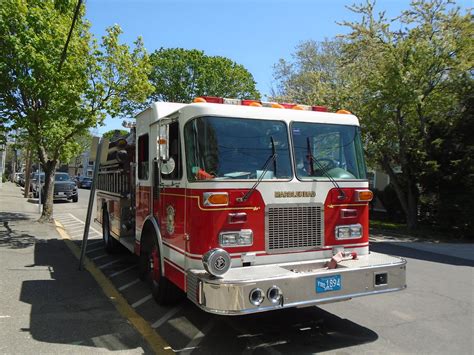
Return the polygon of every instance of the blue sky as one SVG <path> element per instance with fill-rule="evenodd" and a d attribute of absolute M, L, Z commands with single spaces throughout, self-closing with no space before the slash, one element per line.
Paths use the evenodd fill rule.
<path fill-rule="evenodd" d="M 123 30 L 122 41 L 131 44 L 138 36 L 142 36 L 147 50 L 151 52 L 162 47 L 167 48 L 177 47 L 202 50 L 208 55 L 217 55 L 226 57 L 242 65 L 252 74 L 263 97 L 269 94 L 272 83 L 273 66 L 280 58 L 289 59 L 299 43 L 310 39 L 318 41 L 333 37 L 348 30 L 336 22 L 357 20 L 358 16 L 345 7 L 363 1 L 325 0 L 142 0 L 86 0 L 86 17 L 92 24 L 91 30 L 98 39 L 103 35 L 106 28 L 114 24 L 120 25 Z M 409 7 L 410 0 L 379 0 L 376 7 L 380 11 L 386 11 L 387 17 L 393 18 Z M 108 118 L 105 126 L 98 129 L 100 135 L 111 129 L 121 128 L 121 120 Z M 471 7 L 472 3 L 466 0 L 460 0 L 456 3 L 464 8 Z"/>

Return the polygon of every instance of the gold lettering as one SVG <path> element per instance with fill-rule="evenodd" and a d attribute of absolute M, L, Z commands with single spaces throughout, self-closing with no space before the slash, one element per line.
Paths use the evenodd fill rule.
<path fill-rule="evenodd" d="M 274 193 L 274 197 L 277 198 L 292 198 L 311 197 L 315 197 L 316 195 L 315 191 L 275 191 Z"/>

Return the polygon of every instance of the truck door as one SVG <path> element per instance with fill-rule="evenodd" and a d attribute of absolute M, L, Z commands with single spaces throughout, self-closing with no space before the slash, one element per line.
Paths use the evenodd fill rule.
<path fill-rule="evenodd" d="M 144 221 L 151 212 L 151 186 L 150 161 L 150 138 L 148 133 L 146 133 L 138 136 L 137 145 L 137 162 L 136 169 L 137 173 L 136 202 L 136 235 L 141 235 L 141 230 L 142 230 Z"/>
<path fill-rule="evenodd" d="M 164 263 L 165 275 L 178 285 L 184 287 L 186 242 L 185 237 L 185 184 L 183 180 L 183 165 L 181 147 L 181 140 L 178 121 L 167 121 L 159 126 L 160 140 L 163 132 L 167 139 L 168 159 L 160 164 L 159 208 L 157 210 L 163 244 Z"/>

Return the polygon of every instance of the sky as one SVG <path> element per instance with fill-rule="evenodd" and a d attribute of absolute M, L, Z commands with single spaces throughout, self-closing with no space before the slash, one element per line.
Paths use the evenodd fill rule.
<path fill-rule="evenodd" d="M 322 41 L 326 38 L 332 38 L 339 34 L 347 33 L 347 28 L 337 24 L 343 21 L 354 21 L 359 19 L 359 15 L 353 13 L 346 7 L 354 3 L 361 3 L 362 0 L 349 1 L 345 0 L 151 0 L 86 0 L 86 17 L 92 24 L 91 31 L 98 39 L 104 34 L 107 27 L 118 23 L 124 32 L 121 37 L 122 41 L 131 45 L 138 36 L 142 36 L 146 48 L 149 53 L 161 48 L 175 48 L 196 49 L 204 51 L 206 55 L 226 57 L 242 65 L 252 74 L 263 99 L 270 94 L 273 81 L 273 67 L 281 58 L 291 60 L 291 56 L 298 44 L 308 40 Z M 377 11 L 385 11 L 388 18 L 393 18 L 409 7 L 410 0 L 379 0 L 376 7 Z M 99 127 L 96 133 L 101 134 L 112 129 L 121 129 L 122 119 L 107 118 L 103 127 Z M 470 0 L 458 0 L 457 4 L 464 8 L 473 7 Z"/>

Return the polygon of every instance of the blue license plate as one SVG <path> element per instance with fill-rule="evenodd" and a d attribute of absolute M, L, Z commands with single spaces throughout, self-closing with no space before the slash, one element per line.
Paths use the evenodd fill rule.
<path fill-rule="evenodd" d="M 316 278 L 316 292 L 318 293 L 322 293 L 332 291 L 337 291 L 342 289 L 342 283 L 341 276 L 339 275 L 331 275 L 333 276 L 322 277 Z"/>

